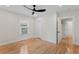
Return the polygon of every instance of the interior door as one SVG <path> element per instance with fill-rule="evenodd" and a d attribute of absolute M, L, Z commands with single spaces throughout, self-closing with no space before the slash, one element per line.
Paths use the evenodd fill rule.
<path fill-rule="evenodd" d="M 58 41 L 62 39 L 62 24 L 61 19 L 58 19 L 58 32 L 57 30 L 58 36 Z"/>

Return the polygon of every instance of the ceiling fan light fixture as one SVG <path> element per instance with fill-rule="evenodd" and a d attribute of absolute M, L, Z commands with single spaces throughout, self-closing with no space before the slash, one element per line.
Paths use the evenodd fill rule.
<path fill-rule="evenodd" d="M 37 14 L 36 13 L 32 16 L 37 17 Z"/>

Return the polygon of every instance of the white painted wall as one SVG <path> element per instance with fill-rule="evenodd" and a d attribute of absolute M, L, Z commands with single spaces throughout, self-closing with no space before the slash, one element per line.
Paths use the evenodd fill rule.
<path fill-rule="evenodd" d="M 21 40 L 23 40 L 33 36 L 38 36 L 44 39 L 45 40 L 56 43 L 56 13 L 51 14 L 53 15 L 49 15 L 39 18 L 35 18 L 37 19 L 26 16 L 14 13 L 4 10 L 1 10 L 0 8 L 0 28 L 1 26 L 0 31 L 0 45 L 1 45 L 14 42 Z M 29 25 L 29 33 L 26 35 L 20 35 L 19 28 L 20 30 L 19 23 L 22 19 L 23 20 L 26 21 Z"/>
<path fill-rule="evenodd" d="M 36 36 L 39 36 L 45 40 L 55 43 L 56 43 L 56 13 L 51 14 L 53 15 L 49 15 L 39 18 L 36 19 Z"/>
<path fill-rule="evenodd" d="M 9 12 L 5 10 L 1 10 L 0 8 L 0 45 L 14 42 L 21 39 L 27 38 L 29 35 L 29 37 L 33 36 L 34 31 L 34 27 L 33 22 L 34 19 L 27 16 L 22 15 Z M 29 24 L 29 34 L 24 36 L 21 36 L 19 33 L 19 21 L 21 20 L 26 20 Z"/>
<path fill-rule="evenodd" d="M 74 44 L 78 44 L 79 46 L 79 10 L 75 10 L 73 11 L 66 11 L 62 13 L 59 14 L 60 19 L 61 18 L 66 17 L 70 17 L 68 18 L 72 17 L 73 19 L 73 32 L 74 30 L 73 34 L 74 32 L 73 41 Z"/>

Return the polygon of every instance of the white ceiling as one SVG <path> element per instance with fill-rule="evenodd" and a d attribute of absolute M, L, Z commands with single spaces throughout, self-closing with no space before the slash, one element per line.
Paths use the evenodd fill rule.
<path fill-rule="evenodd" d="M 4 9 L 15 13 L 26 15 L 33 17 L 41 17 L 42 16 L 51 14 L 55 12 L 61 12 L 74 10 L 79 9 L 79 6 L 77 5 L 65 5 L 61 6 L 55 5 L 38 5 L 37 4 L 36 9 L 43 9 L 41 8 L 46 9 L 46 12 L 44 12 L 34 13 L 37 15 L 32 15 L 32 11 L 24 7 L 22 6 L 24 5 L 9 5 L 11 6 L 0 5 L 0 9 Z M 27 7 L 32 8 L 34 7 L 31 5 L 26 5 Z"/>

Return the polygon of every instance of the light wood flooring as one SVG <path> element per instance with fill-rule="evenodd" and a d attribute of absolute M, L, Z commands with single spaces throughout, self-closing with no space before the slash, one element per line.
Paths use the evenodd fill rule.
<path fill-rule="evenodd" d="M 75 53 L 79 53 L 79 45 L 73 45 L 72 42 L 72 37 L 70 36 L 66 36 L 68 37 L 63 38 L 57 45 L 53 43 L 43 40 L 42 39 L 37 37 L 38 38 L 30 38 L 26 40 L 19 41 L 14 43 L 1 46 L 0 47 L 0 54 L 28 54 L 26 53 L 31 54 L 61 54 L 72 53 L 70 54 L 74 53 L 77 54 Z"/>

